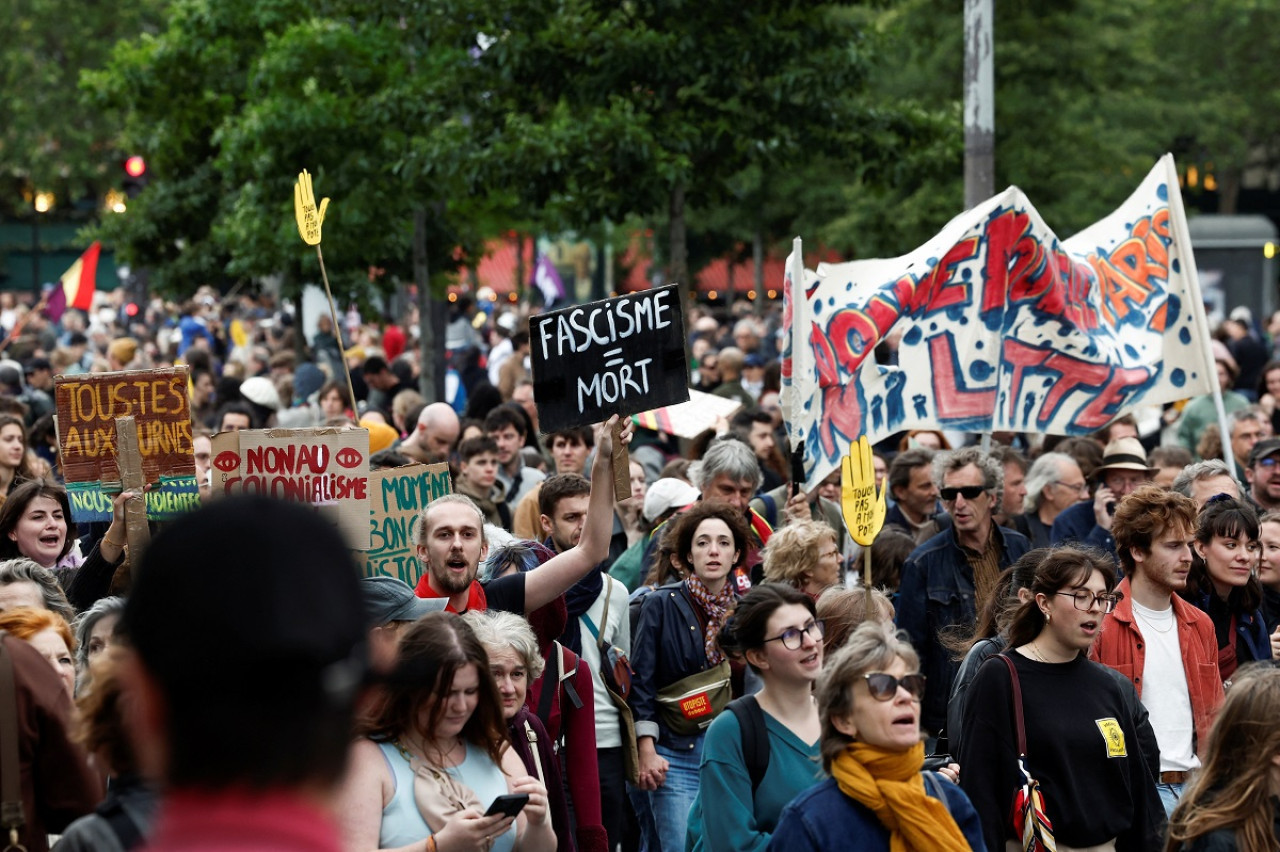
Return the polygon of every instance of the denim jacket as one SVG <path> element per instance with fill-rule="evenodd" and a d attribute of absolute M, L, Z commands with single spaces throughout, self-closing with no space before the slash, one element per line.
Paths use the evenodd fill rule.
<path fill-rule="evenodd" d="M 1237 645 L 1237 655 L 1240 665 L 1252 661 L 1270 660 L 1272 657 L 1270 641 L 1261 609 L 1238 614 L 1236 619 Z M 1206 614 L 1210 613 L 1210 593 L 1202 593 L 1192 596 L 1188 594 L 1187 599 Z M 1248 653 L 1248 658 L 1239 652 L 1241 648 Z"/>
<path fill-rule="evenodd" d="M 921 672 L 927 677 L 927 686 L 922 704 L 921 723 L 926 730 L 935 735 L 946 723 L 947 706 L 958 664 L 950 651 L 940 643 L 939 632 L 954 625 L 970 630 L 976 621 L 975 587 L 971 568 L 952 530 L 947 530 L 928 540 L 911 553 L 903 567 L 897 607 L 897 627 L 906 631 L 920 658 Z M 1003 571 L 1030 549 L 1029 541 L 1016 531 L 992 526 L 1001 551 L 999 564 Z"/>

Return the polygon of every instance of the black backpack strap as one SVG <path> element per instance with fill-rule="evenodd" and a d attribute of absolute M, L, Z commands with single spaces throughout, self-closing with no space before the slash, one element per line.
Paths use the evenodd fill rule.
<path fill-rule="evenodd" d="M 122 803 L 116 798 L 110 797 L 96 809 L 96 813 L 105 820 L 119 841 L 122 848 L 128 850 L 136 848 L 142 844 L 143 834 L 137 824 L 124 809 Z"/>
<path fill-rule="evenodd" d="M 735 715 L 741 730 L 741 741 L 744 760 L 751 782 L 753 796 L 762 782 L 770 762 L 771 748 L 763 711 L 754 695 L 747 695 L 729 702 L 727 708 Z"/>
<path fill-rule="evenodd" d="M 562 664 L 561 645 L 557 640 L 552 647 L 552 660 L 549 660 L 543 675 L 543 683 L 537 713 L 544 726 L 548 724 L 554 696 L 560 687 Z"/>

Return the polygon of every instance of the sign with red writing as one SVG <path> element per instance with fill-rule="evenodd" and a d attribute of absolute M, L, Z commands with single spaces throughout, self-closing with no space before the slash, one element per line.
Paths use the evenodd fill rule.
<path fill-rule="evenodd" d="M 146 494 L 147 514 L 151 520 L 168 520 L 199 505 L 192 445 L 187 366 L 166 369 L 55 376 L 54 387 L 61 466 L 69 494 L 73 520 L 80 522 L 106 521 L 112 517 L 112 497 L 120 492 L 122 479 L 115 418 L 130 416 L 135 419 L 143 479 L 152 486 Z"/>
<path fill-rule="evenodd" d="M 369 432 L 364 429 L 311 428 L 305 429 L 243 430 L 216 434 L 211 441 L 212 495 L 247 494 L 312 504 L 335 523 L 353 549 L 367 550 L 370 542 L 369 499 Z"/>

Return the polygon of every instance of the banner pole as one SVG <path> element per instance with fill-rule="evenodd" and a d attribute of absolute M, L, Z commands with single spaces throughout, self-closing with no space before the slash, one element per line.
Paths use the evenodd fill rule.
<path fill-rule="evenodd" d="M 352 409 L 355 419 L 359 423 L 360 415 L 354 390 L 349 364 L 347 359 L 343 337 L 343 330 L 336 311 L 336 307 L 327 277 L 320 244 L 315 245 L 322 277 L 329 305 L 336 338 L 339 346 L 342 363 L 348 387 Z"/>
<path fill-rule="evenodd" d="M 1181 196 L 1181 191 L 1173 155 L 1168 153 L 1164 157 L 1171 215 L 1175 238 L 1180 248 L 1188 279 L 1188 288 L 1194 303 L 1191 308 L 1204 358 L 1220 431 L 1222 457 L 1231 473 L 1235 474 L 1235 462 L 1230 447 L 1230 432 L 1215 362 L 1210 342 L 1211 338 L 1198 277 L 1198 273 Z"/>

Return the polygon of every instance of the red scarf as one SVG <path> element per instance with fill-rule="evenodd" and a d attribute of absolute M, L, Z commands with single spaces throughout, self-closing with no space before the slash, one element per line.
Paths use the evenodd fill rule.
<path fill-rule="evenodd" d="M 473 581 L 470 585 L 468 592 L 468 599 L 465 611 L 483 611 L 487 609 L 487 600 L 481 584 L 477 581 Z M 415 593 L 419 598 L 430 599 L 452 596 L 443 593 L 439 593 L 430 586 L 428 573 L 423 573 L 415 589 Z M 446 607 L 444 611 L 457 613 L 450 602 Z"/>
<path fill-rule="evenodd" d="M 718 594 L 713 596 L 696 575 L 692 575 L 683 582 L 696 605 L 701 609 L 707 620 L 705 639 L 705 650 L 708 662 L 713 666 L 717 665 L 724 659 L 724 655 L 718 645 L 716 638 L 724 622 L 735 596 L 732 582 L 726 581 Z"/>

